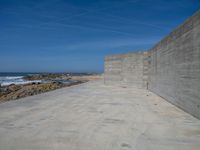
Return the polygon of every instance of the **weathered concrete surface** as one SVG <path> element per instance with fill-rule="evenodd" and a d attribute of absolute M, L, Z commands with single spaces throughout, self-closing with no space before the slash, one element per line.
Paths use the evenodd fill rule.
<path fill-rule="evenodd" d="M 105 66 L 104 77 L 104 81 L 106 85 L 116 85 L 133 87 L 142 88 L 146 88 L 147 84 L 147 69 L 149 69 L 145 67 L 148 65 L 145 65 L 147 52 L 133 52 L 135 53 L 130 53 L 118 55 L 114 55 L 108 56 L 105 58 Z"/>
<path fill-rule="evenodd" d="M 118 55 L 108 56 L 105 59 L 105 84 L 110 85 L 121 85 L 146 88 L 161 96 L 170 102 L 187 112 L 200 119 L 200 11 L 199 11 L 187 20 L 174 31 L 172 32 L 148 51 L 143 53 L 134 53 Z"/>
<path fill-rule="evenodd" d="M 200 11 L 194 15 L 181 25 L 174 31 L 172 32 L 160 42 L 150 50 L 151 62 L 149 66 L 149 86 L 150 90 L 156 93 L 177 106 L 200 119 Z"/>
<path fill-rule="evenodd" d="M 199 150 L 200 146 L 200 121 L 154 94 L 146 90 L 140 89 L 104 86 L 103 81 L 94 81 L 73 87 L 60 89 L 55 91 L 22 99 L 16 101 L 12 101 L 0 104 L 0 149 L 3 150 L 88 150 L 121 150 L 125 149 L 138 150 Z"/>

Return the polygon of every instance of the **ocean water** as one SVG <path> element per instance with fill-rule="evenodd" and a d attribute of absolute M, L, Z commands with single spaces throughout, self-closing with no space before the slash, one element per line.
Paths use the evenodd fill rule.
<path fill-rule="evenodd" d="M 10 73 L 4 72 L 0 72 L 0 84 L 1 86 L 5 86 L 13 84 L 17 85 L 22 84 L 35 83 L 39 83 L 43 82 L 41 83 L 50 82 L 61 82 L 65 84 L 72 82 L 74 81 L 58 80 L 50 80 L 46 81 L 42 80 L 38 80 L 28 81 L 23 79 L 24 76 L 30 75 L 45 74 L 43 73 L 23 73 L 19 72 L 19 73 L 14 72 Z M 86 75 L 90 75 L 87 73 L 64 73 L 67 74 L 77 76 Z"/>
<path fill-rule="evenodd" d="M 19 85 L 20 84 L 26 84 L 36 82 L 43 82 L 40 80 L 28 81 L 23 79 L 23 77 L 29 75 L 38 74 L 40 73 L 0 73 L 0 84 L 1 86 L 5 86 L 13 84 Z"/>

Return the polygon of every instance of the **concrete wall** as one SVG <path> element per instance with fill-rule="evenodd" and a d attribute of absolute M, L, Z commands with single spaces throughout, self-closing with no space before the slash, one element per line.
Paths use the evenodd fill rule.
<path fill-rule="evenodd" d="M 183 24 L 176 29 L 176 30 L 172 32 L 160 42 L 156 45 L 149 51 L 151 58 L 151 63 L 149 66 L 149 89 L 154 92 L 163 97 L 167 100 L 191 114 L 200 119 L 200 11 L 194 15 Z"/>
<path fill-rule="evenodd" d="M 147 77 L 147 70 L 145 67 L 145 63 L 144 63 L 147 52 L 137 52 L 135 53 L 130 53 L 126 54 L 118 55 L 107 56 L 105 59 L 105 67 L 104 80 L 105 84 L 109 85 L 113 85 L 128 86 L 140 88 L 146 87 L 147 81 L 146 83 Z"/>
<path fill-rule="evenodd" d="M 105 83 L 113 85 L 125 85 L 143 88 L 147 88 L 161 96 L 170 102 L 181 108 L 187 112 L 200 119 L 200 11 L 191 17 L 187 20 L 174 31 L 172 32 L 147 52 L 139 53 L 135 53 L 120 55 L 109 56 L 105 58 Z"/>

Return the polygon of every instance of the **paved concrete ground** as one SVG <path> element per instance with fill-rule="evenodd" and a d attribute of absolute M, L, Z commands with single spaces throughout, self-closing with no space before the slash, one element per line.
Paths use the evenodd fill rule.
<path fill-rule="evenodd" d="M 12 101 L 0 104 L 0 150 L 76 150 L 124 150 L 128 149 L 137 150 L 200 150 L 200 121 L 179 109 L 152 93 L 145 90 L 137 89 L 104 86 L 102 81 L 93 81 L 84 84 L 58 90 L 43 94 L 25 98 L 17 101 Z"/>

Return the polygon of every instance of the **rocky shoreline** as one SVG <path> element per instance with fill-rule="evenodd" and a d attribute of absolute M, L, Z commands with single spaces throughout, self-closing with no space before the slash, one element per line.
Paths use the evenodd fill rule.
<path fill-rule="evenodd" d="M 40 74 L 32 75 L 28 75 L 22 78 L 25 80 L 33 81 L 34 80 L 53 80 L 57 79 L 62 80 L 60 79 L 66 80 L 70 80 L 71 78 L 70 74 L 57 74 L 50 73 L 46 74 Z"/>
<path fill-rule="evenodd" d="M 3 102 L 13 100 L 42 93 L 57 89 L 69 86 L 71 86 L 87 82 L 87 81 L 99 79 L 101 77 L 97 75 L 88 75 L 78 76 L 74 76 L 67 74 L 41 74 L 39 75 L 34 75 L 26 76 L 22 79 L 29 81 L 40 80 L 45 81 L 49 81 L 47 82 L 43 82 L 39 83 L 35 82 L 27 84 L 19 85 L 12 84 L 7 86 L 0 86 L 0 102 Z"/>

